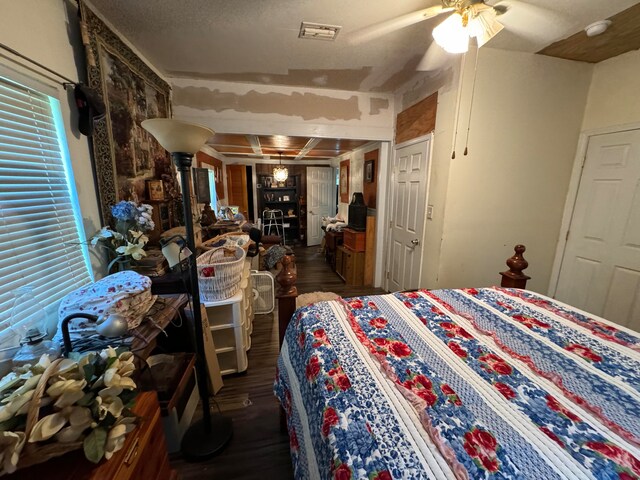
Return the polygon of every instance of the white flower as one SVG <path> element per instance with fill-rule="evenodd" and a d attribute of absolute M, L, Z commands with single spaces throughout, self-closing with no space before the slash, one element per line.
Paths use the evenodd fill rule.
<path fill-rule="evenodd" d="M 129 232 L 132 236 L 135 241 L 135 243 L 139 245 L 144 246 L 148 243 L 148 238 L 143 232 L 135 230 L 129 230 Z"/>
<path fill-rule="evenodd" d="M 116 249 L 116 252 L 122 255 L 131 255 L 135 260 L 139 260 L 147 254 L 140 245 L 127 242 L 127 246 L 121 246 Z"/>
<path fill-rule="evenodd" d="M 25 444 L 25 432 L 18 432 L 2 431 L 0 434 L 0 462 L 2 465 L 1 473 L 13 473 L 16 469 L 18 462 L 19 456 Z"/>
<path fill-rule="evenodd" d="M 123 417 L 116 422 L 113 427 L 108 433 L 105 445 L 105 457 L 108 461 L 115 452 L 121 449 L 124 444 L 126 434 L 133 430 L 135 427 L 134 423 L 135 421 L 135 417 Z"/>
<path fill-rule="evenodd" d="M 111 238 L 118 240 L 122 240 L 123 238 L 121 234 L 113 230 L 109 227 L 103 227 L 99 232 L 94 235 L 91 240 L 91 245 L 96 246 L 99 241 L 104 240 Z"/>

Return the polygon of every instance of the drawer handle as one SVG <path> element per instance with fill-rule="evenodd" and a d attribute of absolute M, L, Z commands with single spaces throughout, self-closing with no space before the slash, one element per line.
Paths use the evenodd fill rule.
<path fill-rule="evenodd" d="M 136 456 L 137 456 L 138 452 L 139 440 L 139 436 L 138 438 L 137 436 L 132 445 L 129 449 L 125 457 L 124 461 L 125 465 L 130 466 L 133 461 Z"/>

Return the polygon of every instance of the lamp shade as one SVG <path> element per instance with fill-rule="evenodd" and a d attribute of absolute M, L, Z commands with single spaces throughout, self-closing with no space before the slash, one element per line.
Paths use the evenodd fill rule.
<path fill-rule="evenodd" d="M 174 119 L 160 118 L 144 120 L 141 124 L 142 127 L 155 137 L 162 147 L 171 153 L 178 152 L 196 154 L 205 143 L 207 139 L 214 135 L 214 131 L 206 127 L 199 125 Z"/>
<path fill-rule="evenodd" d="M 453 54 L 460 53 L 464 53 L 468 51 L 469 37 L 469 33 L 464 25 L 462 16 L 457 12 L 452 14 L 432 30 L 433 37 L 437 44 L 446 51 Z"/>

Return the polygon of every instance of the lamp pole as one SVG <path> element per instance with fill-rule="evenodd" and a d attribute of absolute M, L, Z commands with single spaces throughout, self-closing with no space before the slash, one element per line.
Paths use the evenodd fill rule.
<path fill-rule="evenodd" d="M 191 186 L 191 168 L 193 156 L 215 132 L 205 127 L 173 119 L 154 118 L 143 121 L 140 125 L 157 139 L 161 146 L 169 151 L 177 169 L 180 173 L 186 238 L 188 248 L 194 253 L 189 258 L 189 291 L 192 299 L 193 317 L 195 336 L 196 372 L 202 407 L 202 419 L 191 425 L 182 439 L 181 448 L 184 457 L 190 460 L 201 461 L 212 457 L 224 448 L 231 438 L 233 432 L 231 419 L 218 414 L 212 415 L 210 409 L 210 397 L 208 372 L 206 363 L 200 298 L 196 260 L 196 247 L 190 196 Z"/>
<path fill-rule="evenodd" d="M 219 415 L 213 418 L 210 411 L 209 384 L 205 354 L 205 350 L 197 269 L 195 261 L 196 255 L 195 236 L 190 195 L 192 154 L 183 152 L 172 152 L 171 156 L 180 174 L 186 236 L 188 248 L 195 253 L 189 257 L 189 280 L 195 330 L 196 354 L 196 371 L 202 407 L 202 419 L 191 426 L 184 435 L 182 442 L 181 449 L 184 456 L 193 460 L 204 460 L 211 457 L 220 451 L 230 439 L 232 434 L 231 419 Z"/>

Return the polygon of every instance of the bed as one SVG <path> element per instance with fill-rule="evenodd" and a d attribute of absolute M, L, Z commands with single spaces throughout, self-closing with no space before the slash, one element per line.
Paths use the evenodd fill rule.
<path fill-rule="evenodd" d="M 417 291 L 322 302 L 299 309 L 287 320 L 288 299 L 295 296 L 295 273 L 280 277 L 281 327 L 282 343 L 274 390 L 285 412 L 295 478 L 377 479 L 406 478 L 416 479 L 511 478 L 542 479 L 640 479 L 640 334 L 527 290 L 501 287 L 451 290 Z"/>

